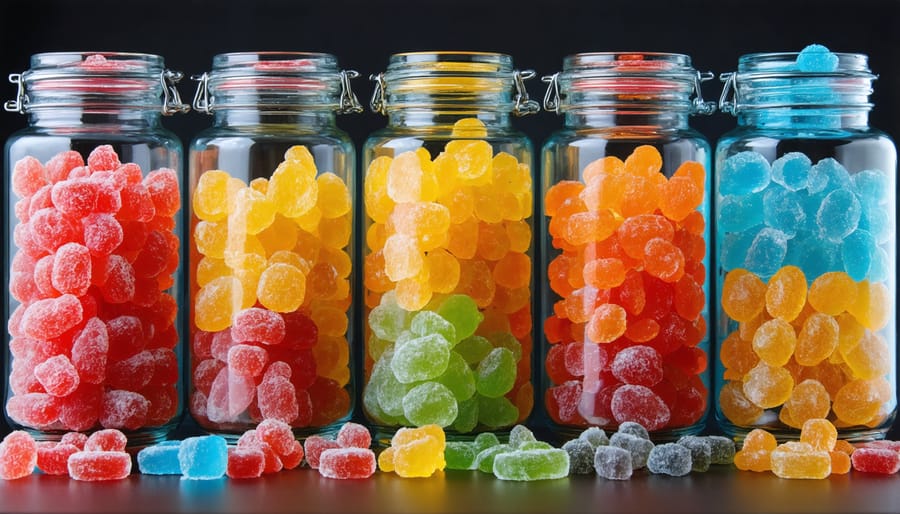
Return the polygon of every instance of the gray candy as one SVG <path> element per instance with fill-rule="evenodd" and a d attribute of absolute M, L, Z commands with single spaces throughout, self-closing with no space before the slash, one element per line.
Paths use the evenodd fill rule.
<path fill-rule="evenodd" d="M 594 470 L 594 455 L 595 451 L 590 442 L 579 438 L 568 441 L 561 447 L 569 454 L 569 474 L 591 474 Z"/>
<path fill-rule="evenodd" d="M 630 451 L 616 446 L 598 446 L 594 455 L 594 468 L 598 476 L 611 480 L 626 480 L 630 478 L 632 474 L 632 455 Z"/>
<path fill-rule="evenodd" d="M 664 474 L 678 477 L 690 474 L 692 467 L 691 450 L 685 446 L 675 443 L 666 443 L 655 446 L 650 453 L 647 462 L 647 466 L 651 473 L 658 474 Z"/>
<path fill-rule="evenodd" d="M 609 444 L 609 439 L 605 431 L 598 427 L 594 426 L 586 429 L 579 435 L 579 439 L 589 442 L 593 448 L 600 446 L 605 446 Z"/>
<path fill-rule="evenodd" d="M 625 422 L 621 423 L 617 430 L 618 433 L 623 433 L 633 435 L 640 438 L 649 440 L 650 438 L 649 434 L 645 427 L 638 423 L 630 421 Z"/>
<path fill-rule="evenodd" d="M 647 460 L 651 451 L 654 447 L 654 443 L 648 439 L 643 438 L 627 433 L 615 432 L 610 439 L 610 446 L 622 448 L 630 452 L 632 456 L 632 465 L 633 469 L 639 469 L 646 466 Z M 604 447 L 597 447 L 599 449 Z"/>
<path fill-rule="evenodd" d="M 734 441 L 728 437 L 711 435 L 706 437 L 710 445 L 711 452 L 710 456 L 711 460 L 711 464 L 718 465 L 729 465 L 733 463 L 736 450 Z"/>
<path fill-rule="evenodd" d="M 692 465 L 692 471 L 699 472 L 704 472 L 708 471 L 711 461 L 711 446 L 706 437 L 689 435 L 680 438 L 677 443 L 689 449 L 691 453 Z"/>

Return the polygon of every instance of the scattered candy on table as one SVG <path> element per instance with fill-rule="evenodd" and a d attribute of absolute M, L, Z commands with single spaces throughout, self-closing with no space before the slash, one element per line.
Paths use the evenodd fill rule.
<path fill-rule="evenodd" d="M 626 421 L 640 422 L 651 432 L 694 425 L 706 411 L 707 388 L 701 377 L 707 366 L 707 353 L 697 345 L 705 339 L 706 221 L 702 212 L 707 171 L 698 162 L 684 162 L 668 180 L 661 172 L 662 158 L 656 148 L 643 144 L 623 161 L 611 155 L 586 165 L 582 181 L 562 181 L 549 188 L 543 200 L 553 247 L 562 252 L 546 265 L 550 287 L 559 297 L 543 327 L 550 346 L 543 363 L 552 385 L 546 389 L 544 403 L 552 420 L 560 425 L 614 427 Z"/>
<path fill-rule="evenodd" d="M 198 255 L 191 274 L 192 307 L 191 384 L 190 411 L 202 427 L 238 431 L 268 418 L 278 419 L 294 427 L 323 427 L 350 415 L 348 317 L 351 302 L 349 277 L 352 265 L 348 250 L 351 234 L 351 198 L 346 184 L 332 172 L 319 173 L 307 147 L 298 145 L 287 149 L 283 161 L 269 178 L 256 178 L 248 184 L 222 170 L 209 170 L 200 175 L 193 196 L 192 248 Z"/>
<path fill-rule="evenodd" d="M 16 249 L 10 268 L 10 295 L 18 303 L 9 320 L 11 367 L 6 412 L 16 424 L 42 431 L 88 431 L 99 427 L 132 431 L 163 426 L 174 419 L 179 410 L 176 314 L 176 301 L 167 291 L 173 287 L 179 262 L 179 240 L 173 231 L 180 206 L 179 180 L 174 170 L 162 168 L 145 173 L 136 163 L 122 163 L 111 145 L 94 147 L 85 162 L 77 151 L 60 152 L 44 164 L 30 156 L 15 162 L 12 172 L 13 192 L 20 198 L 15 207 L 16 222 L 12 233 Z M 110 456 L 109 470 L 118 465 Z"/>
<path fill-rule="evenodd" d="M 364 201 L 370 224 L 366 234 L 367 250 L 364 267 L 365 301 L 368 308 L 366 380 L 363 402 L 367 415 L 378 424 L 389 426 L 421 426 L 433 424 L 461 433 L 509 427 L 530 415 L 534 390 L 530 380 L 531 324 L 532 177 L 530 167 L 504 151 L 496 154 L 487 141 L 467 138 L 478 137 L 484 125 L 477 119 L 465 119 L 457 123 L 452 139 L 434 159 L 424 148 L 374 159 L 366 169 Z"/>

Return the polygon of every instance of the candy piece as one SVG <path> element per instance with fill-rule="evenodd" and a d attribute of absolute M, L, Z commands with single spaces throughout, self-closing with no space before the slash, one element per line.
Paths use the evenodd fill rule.
<path fill-rule="evenodd" d="M 153 445 L 142 448 L 137 455 L 137 461 L 139 470 L 142 474 L 153 475 L 180 475 L 181 471 L 180 462 L 178 457 L 180 445 L 180 441 L 165 441 Z"/>
<path fill-rule="evenodd" d="M 276 263 L 267 267 L 260 276 L 256 293 L 260 303 L 269 310 L 277 312 L 293 312 L 302 305 L 306 292 L 306 277 L 299 269 L 287 264 Z"/>
<path fill-rule="evenodd" d="M 563 444 L 562 449 L 568 453 L 569 457 L 569 468 L 568 472 L 570 475 L 581 474 L 589 474 L 594 471 L 594 452 L 595 448 L 589 441 L 582 439 L 572 439 Z"/>
<path fill-rule="evenodd" d="M 404 416 L 414 425 L 419 426 L 432 424 L 442 427 L 446 427 L 453 423 L 458 413 L 458 404 L 452 392 L 445 385 L 435 382 L 427 381 L 410 389 L 403 398 L 402 403 Z"/>
<path fill-rule="evenodd" d="M 762 229 L 757 233 L 749 247 L 744 262 L 745 267 L 752 272 L 765 277 L 773 275 L 782 265 L 787 255 L 788 235 L 777 229 L 767 227 Z"/>
<path fill-rule="evenodd" d="M 448 321 L 435 312 L 426 310 L 416 313 L 413 317 L 410 324 L 410 331 L 415 335 L 420 337 L 432 334 L 440 334 L 444 339 L 452 344 L 458 342 L 455 327 Z"/>
<path fill-rule="evenodd" d="M 793 327 L 784 320 L 776 318 L 761 324 L 753 336 L 752 345 L 754 351 L 764 363 L 774 367 L 784 366 L 790 359 L 797 344 L 797 339 Z"/>
<path fill-rule="evenodd" d="M 132 458 L 130 454 L 120 451 L 80 451 L 71 455 L 67 461 L 68 473 L 71 478 L 82 481 L 96 481 L 119 480 L 126 478 L 130 475 L 132 466 Z"/>
<path fill-rule="evenodd" d="M 605 431 L 598 427 L 593 426 L 587 428 L 577 437 L 590 443 L 592 447 L 596 449 L 599 446 L 604 446 L 609 444 L 609 439 Z"/>
<path fill-rule="evenodd" d="M 817 44 L 810 44 L 803 49 L 797 56 L 796 63 L 798 70 L 802 72 L 812 73 L 816 72 L 823 73 L 832 72 L 836 70 L 839 64 L 839 56 L 829 51 L 827 47 Z"/>
<path fill-rule="evenodd" d="M 765 189 L 770 182 L 772 174 L 771 168 L 767 160 L 759 153 L 752 151 L 744 151 L 733 155 L 726 159 L 718 175 L 719 189 L 723 195 L 743 195 L 749 193 L 759 192 Z"/>
<path fill-rule="evenodd" d="M 802 442 L 789 442 L 778 446 L 771 454 L 771 462 L 772 472 L 781 478 L 806 479 L 819 479 L 827 477 L 831 472 L 831 459 L 827 451 L 816 450 L 809 444 Z"/>
<path fill-rule="evenodd" d="M 618 423 L 633 421 L 639 423 L 649 431 L 655 431 L 664 427 L 669 421 L 671 413 L 667 405 L 657 394 L 647 387 L 640 385 L 627 384 L 618 388 L 613 394 L 611 404 L 612 413 Z"/>
<path fill-rule="evenodd" d="M 594 309 L 587 326 L 586 330 L 586 334 L 592 342 L 603 343 L 611 342 L 622 336 L 627 328 L 626 312 L 620 305 L 609 303 L 605 303 Z"/>
<path fill-rule="evenodd" d="M 744 380 L 743 391 L 746 398 L 759 407 L 764 409 L 780 406 L 789 398 L 794 385 L 793 377 L 787 369 L 780 367 L 773 367 L 761 362 L 748 373 Z"/>
<path fill-rule="evenodd" d="M 449 342 L 440 335 L 434 334 L 413 339 L 396 348 L 391 363 L 391 368 L 399 381 L 403 383 L 409 383 L 436 378 L 445 372 L 449 363 L 450 349 Z"/>
<path fill-rule="evenodd" d="M 637 345 L 619 351 L 614 358 L 610 368 L 613 375 L 619 380 L 627 384 L 634 384 L 652 387 L 663 379 L 663 362 L 658 352 L 653 347 Z"/>
<path fill-rule="evenodd" d="M 347 447 L 343 448 L 329 449 L 323 451 L 320 456 L 318 469 L 321 475 L 328 478 L 341 479 L 361 479 L 370 477 L 376 471 L 376 460 L 374 452 L 366 448 Z"/>
<path fill-rule="evenodd" d="M 285 325 L 284 318 L 276 312 L 258 308 L 251 308 L 240 311 L 235 314 L 230 334 L 235 342 L 255 342 L 272 345 L 281 343 L 285 336 Z"/>
<path fill-rule="evenodd" d="M 476 456 L 473 467 L 484 473 L 493 473 L 493 465 L 494 461 L 498 455 L 514 451 L 508 444 L 498 444 L 480 451 Z"/>
<path fill-rule="evenodd" d="M 632 475 L 633 470 L 632 459 L 632 452 L 627 449 L 616 446 L 601 446 L 596 449 L 594 456 L 594 469 L 597 475 L 608 480 L 628 480 Z"/>
<path fill-rule="evenodd" d="M 40 340 L 46 340 L 55 339 L 78 324 L 82 320 L 83 312 L 82 306 L 77 297 L 70 294 L 64 294 L 56 298 L 50 298 L 36 301 L 27 308 L 20 322 L 20 330 L 29 337 Z"/>
<path fill-rule="evenodd" d="M 217 479 L 225 475 L 227 467 L 227 443 L 223 437 L 214 435 L 207 436 L 195 436 L 184 439 L 179 446 L 178 458 L 184 479 L 199 480 Z"/>
<path fill-rule="evenodd" d="M 227 461 L 225 475 L 232 479 L 247 479 L 260 477 L 263 473 L 265 466 L 265 455 L 263 451 L 257 448 L 247 448 L 227 447 Z"/>
<path fill-rule="evenodd" d="M 151 403 L 141 394 L 126 390 L 107 390 L 103 395 L 99 416 L 99 423 L 106 428 L 135 430 L 145 425 L 148 411 Z"/>
<path fill-rule="evenodd" d="M 807 379 L 796 385 L 782 408 L 782 413 L 789 412 L 790 416 L 789 425 L 799 429 L 809 420 L 826 417 L 829 413 L 831 406 L 829 393 L 819 381 L 811 379 Z"/>
<path fill-rule="evenodd" d="M 793 321 L 800 314 L 806 302 L 807 288 L 807 282 L 802 270 L 798 267 L 789 265 L 783 267 L 776 272 L 769 281 L 765 295 L 766 309 L 770 316 L 789 322 Z"/>
<path fill-rule="evenodd" d="M 723 286 L 721 304 L 727 315 L 736 321 L 745 322 L 753 320 L 762 310 L 765 306 L 766 285 L 755 275 L 744 269 L 734 269 L 727 274 Z"/>
<path fill-rule="evenodd" d="M 631 453 L 632 469 L 639 469 L 645 467 L 651 451 L 655 446 L 653 442 L 648 439 L 646 439 L 625 433 L 616 432 L 610 438 L 610 443 L 608 447 L 599 447 L 595 450 L 599 452 L 604 449 L 610 447 L 618 447 L 626 450 Z"/>
<path fill-rule="evenodd" d="M 771 452 L 776 449 L 778 444 L 774 436 L 770 433 L 762 429 L 752 429 L 745 437 L 742 448 L 734 454 L 734 464 L 739 469 L 759 472 L 771 470 Z"/>
<path fill-rule="evenodd" d="M 883 379 L 855 379 L 842 386 L 833 399 L 832 409 L 838 420 L 853 425 L 866 423 L 876 415 L 884 402 L 889 401 L 892 393 L 888 382 Z"/>
<path fill-rule="evenodd" d="M 67 463 L 69 456 L 79 451 L 79 448 L 74 445 L 67 443 L 59 443 L 47 441 L 37 443 L 37 460 L 36 465 L 44 474 L 53 475 L 68 475 L 68 469 Z"/>
<path fill-rule="evenodd" d="M 816 222 L 823 236 L 828 240 L 839 244 L 844 238 L 852 233 L 857 228 L 861 215 L 861 207 L 858 199 L 851 191 L 844 189 L 838 189 L 829 193 L 823 200 L 816 214 Z"/>
<path fill-rule="evenodd" d="M 516 359 L 511 351 L 506 348 L 495 348 L 481 360 L 475 372 L 476 389 L 481 395 L 492 398 L 496 398 L 506 394 L 512 389 L 516 378 Z"/>
<path fill-rule="evenodd" d="M 230 347 L 227 353 L 227 361 L 229 369 L 233 372 L 242 375 L 250 377 L 260 376 L 268 361 L 268 353 L 265 349 L 255 346 L 244 344 L 237 344 Z"/>
<path fill-rule="evenodd" d="M 16 430 L 6 435 L 0 443 L 0 479 L 7 480 L 13 480 L 30 475 L 37 464 L 38 454 L 38 447 L 31 435 L 22 430 Z"/>
<path fill-rule="evenodd" d="M 342 446 L 335 440 L 327 439 L 318 435 L 314 435 L 306 438 L 304 442 L 304 450 L 307 463 L 312 469 L 318 469 L 320 456 L 323 451 L 334 448 L 339 448 Z"/>
<path fill-rule="evenodd" d="M 800 152 L 789 152 L 776 159 L 772 164 L 772 181 L 782 186 L 791 191 L 798 191 L 806 188 L 810 171 L 812 164 L 809 158 L 804 154 Z"/>
<path fill-rule="evenodd" d="M 800 441 L 809 444 L 814 450 L 830 452 L 834 449 L 837 439 L 837 430 L 831 422 L 823 418 L 816 418 L 805 421 L 801 429 Z"/>
<path fill-rule="evenodd" d="M 717 465 L 732 464 L 734 461 L 734 456 L 736 451 L 734 441 L 724 436 L 710 435 L 704 437 L 710 445 L 710 464 Z"/>
<path fill-rule="evenodd" d="M 502 480 L 529 481 L 562 478 L 568 475 L 570 462 L 568 453 L 560 449 L 545 449 L 541 450 L 520 450 L 503 453 L 496 456 L 493 463 L 493 472 L 496 477 Z"/>
<path fill-rule="evenodd" d="M 83 450 L 88 451 L 125 451 L 127 443 L 127 437 L 120 430 L 114 429 L 103 429 L 95 432 L 90 435 L 85 442 Z"/>
<path fill-rule="evenodd" d="M 900 454 L 895 450 L 884 448 L 861 447 L 855 450 L 850 457 L 852 464 L 852 468 L 856 471 L 889 475 L 897 473 L 900 469 Z"/>
<path fill-rule="evenodd" d="M 391 469 L 401 477 L 427 477 L 444 468 L 445 464 L 443 457 L 446 441 L 443 430 L 438 425 L 426 425 L 419 428 L 400 428 L 392 437 L 391 446 L 379 456 L 379 467 L 384 471 Z"/>
<path fill-rule="evenodd" d="M 69 359 L 64 355 L 56 355 L 48 359 L 34 367 L 34 376 L 41 384 L 48 394 L 59 397 L 67 396 L 76 390 L 80 382 L 78 372 Z"/>
<path fill-rule="evenodd" d="M 684 446 L 690 451 L 691 471 L 700 472 L 707 472 L 712 461 L 712 448 L 710 442 L 706 437 L 696 436 L 684 436 L 678 439 L 677 444 Z"/>
<path fill-rule="evenodd" d="M 647 461 L 647 467 L 651 473 L 658 474 L 664 474 L 672 476 L 683 476 L 689 474 L 692 468 L 692 455 L 690 449 L 677 443 L 667 443 L 656 445 L 650 452 Z"/>
<path fill-rule="evenodd" d="M 347 422 L 341 428 L 338 432 L 336 438 L 336 442 L 343 447 L 368 448 L 371 446 L 371 434 L 367 428 L 359 423 Z"/>
<path fill-rule="evenodd" d="M 473 469 L 474 462 L 476 457 L 476 449 L 472 442 L 454 441 L 450 441 L 446 443 L 444 455 L 447 469 L 466 470 Z"/>
<path fill-rule="evenodd" d="M 626 434 L 645 439 L 650 440 L 650 436 L 648 430 L 640 423 L 632 421 L 625 421 L 619 425 L 616 432 Z"/>
<path fill-rule="evenodd" d="M 259 423 L 256 427 L 256 435 L 262 441 L 270 445 L 277 454 L 282 455 L 290 453 L 293 449 L 293 444 L 295 441 L 291 426 L 287 423 L 278 419 L 270 418 L 266 418 Z"/>

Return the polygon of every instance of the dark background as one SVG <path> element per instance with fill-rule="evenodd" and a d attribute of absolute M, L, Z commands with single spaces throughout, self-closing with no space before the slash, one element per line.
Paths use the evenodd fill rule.
<path fill-rule="evenodd" d="M 209 70 L 214 54 L 236 51 L 315 51 L 336 54 L 342 68 L 356 69 L 362 76 L 352 84 L 359 98 L 367 106 L 373 85 L 365 77 L 383 70 L 391 53 L 430 50 L 479 50 L 512 54 L 517 69 L 534 69 L 540 77 L 560 70 L 565 55 L 590 51 L 653 51 L 689 54 L 698 70 L 720 73 L 734 70 L 739 56 L 746 53 L 800 50 L 809 43 L 822 43 L 834 51 L 864 53 L 870 57 L 870 68 L 880 77 L 874 84 L 871 126 L 900 137 L 900 0 L 762 0 L 748 1 L 726 0 L 595 0 L 505 1 L 475 0 L 433 1 L 421 0 L 288 0 L 224 1 L 20 0 L 5 3 L 0 12 L 0 71 L 3 75 L 26 71 L 31 54 L 48 51 L 126 51 L 162 54 L 168 68 L 183 71 L 187 77 Z M 554 114 L 543 112 L 513 121 L 538 147 L 563 121 Z M 360 147 L 368 134 L 386 123 L 384 118 L 367 110 L 364 114 L 339 117 L 338 123 Z M 212 118 L 193 112 L 162 120 L 188 146 L 194 134 L 210 125 Z M 692 124 L 713 143 L 735 124 L 731 116 L 721 113 L 694 119 Z M 26 118 L 14 113 L 0 112 L 0 140 L 26 125 Z M 717 80 L 704 84 L 704 97 L 718 99 L 722 84 Z M 191 101 L 197 83 L 185 79 L 179 88 L 184 101 Z M 542 100 L 545 85 L 535 78 L 527 84 L 531 96 Z M 7 83 L 0 100 L 14 99 L 15 87 Z M 889 436 L 899 439 L 896 427 Z"/>

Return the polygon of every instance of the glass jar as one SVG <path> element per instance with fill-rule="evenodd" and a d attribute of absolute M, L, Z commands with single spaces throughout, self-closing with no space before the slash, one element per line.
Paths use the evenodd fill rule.
<path fill-rule="evenodd" d="M 9 293 L 3 312 L 8 321 L 6 418 L 12 428 L 27 430 L 40 440 L 58 440 L 65 432 L 118 428 L 125 433 L 132 448 L 165 439 L 181 420 L 183 391 L 180 296 L 184 288 L 180 245 L 184 224 L 181 199 L 183 149 L 179 138 L 160 124 L 161 115 L 187 111 L 174 86 L 182 74 L 165 69 L 162 56 L 112 52 L 58 52 L 32 55 L 30 70 L 9 77 L 19 87 L 16 99 L 5 103 L 6 110 L 27 115 L 28 126 L 10 136 L 5 147 L 5 184 L 3 196 L 7 238 L 4 271 Z"/>
<path fill-rule="evenodd" d="M 805 420 L 825 417 L 834 423 L 842 439 L 861 440 L 883 437 L 896 416 L 896 275 L 896 149 L 889 136 L 867 125 L 873 79 L 865 55 L 833 53 L 816 44 L 799 53 L 766 53 L 741 56 L 736 73 L 723 74 L 722 110 L 736 115 L 737 127 L 720 138 L 716 151 L 716 271 L 717 421 L 726 433 L 741 438 L 754 428 L 765 428 L 781 440 L 797 438 Z"/>
<path fill-rule="evenodd" d="M 503 432 L 528 418 L 533 408 L 532 360 L 533 152 L 531 141 L 511 126 L 511 116 L 537 112 L 539 105 L 527 96 L 523 81 L 534 73 L 514 71 L 510 55 L 473 52 L 395 53 L 385 72 L 372 78 L 377 81 L 371 109 L 388 116 L 388 126 L 368 136 L 363 154 L 365 221 L 364 281 L 366 346 L 363 401 L 365 417 L 382 437 L 402 427 L 438 424 L 453 437 L 465 438 L 484 431 Z"/>
<path fill-rule="evenodd" d="M 200 75 L 194 109 L 214 116 L 212 126 L 196 135 L 190 145 L 190 335 L 190 413 L 202 429 L 233 439 L 270 417 L 290 424 L 297 437 L 337 430 L 353 411 L 354 385 L 350 347 L 354 339 L 352 306 L 354 209 L 356 153 L 350 137 L 336 126 L 336 113 L 362 110 L 349 86 L 356 72 L 339 70 L 336 56 L 316 53 L 247 52 L 215 55 L 211 72 Z"/>
<path fill-rule="evenodd" d="M 622 422 L 639 422 L 656 440 L 665 440 L 702 431 L 708 407 L 708 334 L 709 190 L 710 144 L 688 124 L 691 115 L 713 113 L 715 105 L 702 99 L 700 83 L 713 77 L 694 70 L 689 57 L 681 54 L 604 52 L 575 54 L 565 58 L 561 72 L 543 79 L 549 83 L 544 108 L 565 115 L 565 127 L 550 135 L 542 149 L 541 201 L 543 207 L 540 270 L 542 288 L 541 311 L 543 334 L 541 352 L 541 388 L 545 421 L 558 438 L 572 438 L 590 425 L 615 431 Z"/>

